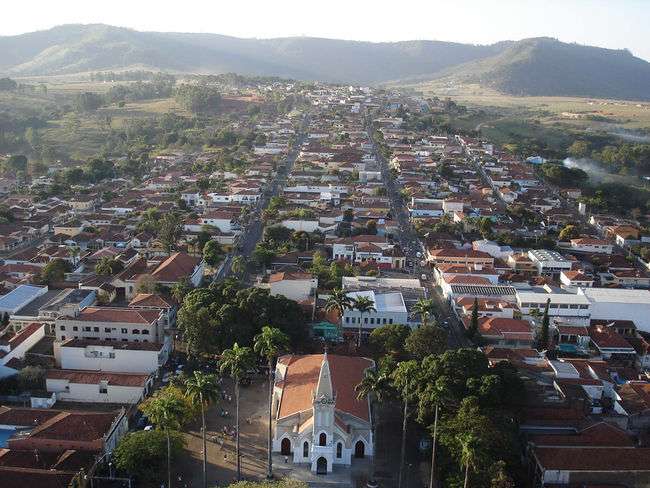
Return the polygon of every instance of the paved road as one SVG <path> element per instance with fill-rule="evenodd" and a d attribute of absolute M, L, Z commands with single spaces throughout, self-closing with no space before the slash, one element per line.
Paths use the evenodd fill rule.
<path fill-rule="evenodd" d="M 297 135 L 296 141 L 290 150 L 287 155 L 285 169 L 280 168 L 277 172 L 272 184 L 269 189 L 265 190 L 262 196 L 255 206 L 251 208 L 247 224 L 236 241 L 235 251 L 228 254 L 221 269 L 215 276 L 214 281 L 226 278 L 232 274 L 231 265 L 235 256 L 242 256 L 246 259 L 251 259 L 252 253 L 255 247 L 262 237 L 264 228 L 264 224 L 261 217 L 263 212 L 268 206 L 272 197 L 278 196 L 286 184 L 288 175 L 290 174 L 294 164 L 300 151 L 300 147 L 306 138 L 306 130 L 309 125 L 309 114 L 303 118 L 303 119 Z"/>
<path fill-rule="evenodd" d="M 368 123 L 367 130 L 368 136 L 373 146 L 373 152 L 379 164 L 382 175 L 390 202 L 393 215 L 399 225 L 399 234 L 397 238 L 407 257 L 413 264 L 411 272 L 418 276 L 423 272 L 428 271 L 426 274 L 431 278 L 430 270 L 420 269 L 419 263 L 422 258 L 417 256 L 417 252 L 424 254 L 425 247 L 411 224 L 408 211 L 400 194 L 401 186 L 391 173 L 388 162 L 380 152 L 372 136 L 372 129 Z M 439 288 L 431 281 L 427 281 L 426 285 L 429 297 L 437 303 L 436 321 L 449 331 L 449 346 L 453 348 L 470 347 L 471 343 L 464 335 L 464 327 L 453 312 L 446 300 L 441 294 Z"/>

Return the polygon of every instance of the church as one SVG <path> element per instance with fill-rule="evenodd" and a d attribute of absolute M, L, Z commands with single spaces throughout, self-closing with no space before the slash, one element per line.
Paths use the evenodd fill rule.
<path fill-rule="evenodd" d="M 355 458 L 373 456 L 374 444 L 370 406 L 368 399 L 357 399 L 356 385 L 361 382 L 367 369 L 374 367 L 374 361 L 366 358 L 331 355 L 326 354 L 286 355 L 279 358 L 276 366 L 273 399 L 274 426 L 273 451 L 285 455 L 295 463 L 309 465 L 312 473 L 323 474 L 331 473 L 334 465 L 350 466 Z"/>

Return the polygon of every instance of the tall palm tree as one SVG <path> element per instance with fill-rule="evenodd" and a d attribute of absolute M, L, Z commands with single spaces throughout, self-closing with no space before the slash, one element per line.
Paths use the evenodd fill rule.
<path fill-rule="evenodd" d="M 391 390 L 391 384 L 390 377 L 384 371 L 373 369 L 367 369 L 361 382 L 355 388 L 357 395 L 357 399 L 374 397 L 376 404 L 381 404 L 388 395 Z M 373 444 L 375 447 L 375 452 L 372 458 L 371 475 L 368 485 L 375 485 L 376 460 L 377 456 L 377 442 L 376 437 L 378 417 L 377 412 L 374 412 L 372 425 L 373 433 Z"/>
<path fill-rule="evenodd" d="M 460 437 L 461 449 L 461 464 L 465 467 L 464 488 L 469 488 L 469 475 L 470 469 L 474 470 L 478 462 L 478 440 L 474 434 L 470 433 L 466 433 Z"/>
<path fill-rule="evenodd" d="M 352 309 L 353 304 L 353 300 L 346 292 L 339 288 L 334 288 L 331 292 L 325 303 L 325 310 L 329 312 L 335 310 L 338 312 L 341 323 L 342 327 L 342 318 L 346 310 Z"/>
<path fill-rule="evenodd" d="M 433 299 L 425 299 L 421 298 L 413 305 L 412 310 L 417 313 L 421 316 L 422 323 L 423 327 L 427 325 L 429 319 L 435 310 L 436 307 Z"/>
<path fill-rule="evenodd" d="M 418 380 L 418 363 L 414 360 L 400 362 L 397 367 L 391 374 L 393 385 L 400 394 L 404 403 L 400 464 L 399 472 L 398 487 L 401 488 L 405 462 L 406 448 L 406 441 L 407 425 L 409 401 L 413 394 Z"/>
<path fill-rule="evenodd" d="M 233 258 L 231 265 L 231 269 L 234 274 L 238 276 L 241 276 L 244 272 L 246 268 L 246 265 L 244 259 L 241 255 L 238 255 Z"/>
<path fill-rule="evenodd" d="M 158 428 L 162 429 L 165 432 L 167 440 L 167 452 L 168 488 L 172 487 L 171 462 L 170 430 L 180 430 L 181 420 L 185 413 L 186 404 L 180 398 L 169 395 L 159 394 L 153 396 L 142 406 L 142 410 L 150 421 Z"/>
<path fill-rule="evenodd" d="M 289 337 L 279 329 L 268 326 L 264 326 L 259 334 L 254 337 L 254 351 L 261 356 L 267 359 L 268 367 L 268 442 L 267 450 L 268 460 L 268 467 L 267 478 L 272 480 L 272 409 L 274 364 L 274 360 L 283 352 L 287 350 L 289 346 Z"/>
<path fill-rule="evenodd" d="M 374 302 L 370 297 L 360 296 L 353 300 L 353 309 L 359 311 L 359 324 L 358 333 L 357 346 L 359 349 L 361 344 L 362 328 L 362 319 L 364 314 L 376 311 L 374 304 Z"/>
<path fill-rule="evenodd" d="M 187 379 L 185 385 L 186 395 L 191 399 L 194 404 L 200 404 L 201 409 L 202 425 L 203 455 L 203 487 L 207 488 L 207 453 L 205 409 L 211 404 L 216 402 L 219 397 L 220 390 L 217 384 L 215 376 L 211 374 L 207 374 L 200 371 L 194 371 L 193 376 Z"/>
<path fill-rule="evenodd" d="M 250 347 L 241 347 L 235 342 L 231 349 L 224 350 L 221 356 L 221 360 L 220 369 L 222 373 L 228 373 L 234 380 L 236 404 L 236 447 L 237 469 L 237 481 L 241 479 L 240 439 L 239 405 L 240 391 L 240 381 L 247 371 L 253 367 L 254 363 L 254 357 L 253 352 Z"/>
<path fill-rule="evenodd" d="M 78 262 L 78 257 L 80 256 L 81 252 L 80 248 L 76 246 L 71 246 L 67 247 L 67 252 L 70 257 L 72 257 L 73 265 L 75 267 L 77 266 Z"/>

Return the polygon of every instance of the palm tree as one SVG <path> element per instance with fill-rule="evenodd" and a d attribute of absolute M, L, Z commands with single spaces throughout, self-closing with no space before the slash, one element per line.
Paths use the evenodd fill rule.
<path fill-rule="evenodd" d="M 329 311 L 336 310 L 338 313 L 342 324 L 342 318 L 345 311 L 353 308 L 353 299 L 345 292 L 339 288 L 334 288 L 331 292 L 325 303 L 325 310 L 329 312 Z"/>
<path fill-rule="evenodd" d="M 233 258 L 231 265 L 231 269 L 234 274 L 238 276 L 241 276 L 244 272 L 246 268 L 246 265 L 244 259 L 241 255 L 238 255 Z"/>
<path fill-rule="evenodd" d="M 406 438 L 409 400 L 413 394 L 414 385 L 417 385 L 418 370 L 417 372 L 418 364 L 415 360 L 400 362 L 397 367 L 391 374 L 391 378 L 394 386 L 400 394 L 404 402 L 403 417 L 401 452 L 400 465 L 399 472 L 398 487 L 401 488 L 404 469 L 406 449 Z"/>
<path fill-rule="evenodd" d="M 390 377 L 384 371 L 373 369 L 367 369 L 361 382 L 354 388 L 357 392 L 357 399 L 367 398 L 373 396 L 375 400 L 376 404 L 381 404 L 388 395 L 391 389 Z M 378 444 L 376 438 L 378 417 L 375 411 L 372 425 L 373 433 L 373 444 L 375 447 L 375 452 L 372 458 L 371 475 L 368 485 L 375 485 L 375 476 L 377 452 L 376 448 Z"/>
<path fill-rule="evenodd" d="M 207 455 L 206 430 L 205 409 L 211 404 L 216 402 L 219 396 L 220 390 L 216 382 L 215 376 L 211 374 L 207 374 L 200 371 L 194 371 L 193 376 L 187 379 L 185 385 L 186 395 L 191 399 L 194 404 L 200 404 L 201 408 L 202 426 L 203 454 L 203 487 L 207 488 Z"/>
<path fill-rule="evenodd" d="M 360 348 L 361 343 L 362 329 L 362 322 L 363 314 L 372 312 L 377 310 L 374 306 L 374 302 L 371 298 L 364 296 L 359 296 L 358 298 L 354 299 L 352 308 L 359 312 L 359 324 L 357 344 L 357 348 Z"/>
<path fill-rule="evenodd" d="M 289 348 L 289 337 L 279 329 L 268 326 L 264 326 L 259 334 L 254 337 L 254 351 L 260 355 L 267 359 L 268 365 L 268 444 L 268 467 L 267 478 L 272 480 L 272 408 L 273 386 L 273 372 L 274 360 L 278 355 Z"/>
<path fill-rule="evenodd" d="M 240 381 L 247 371 L 253 367 L 254 363 L 254 358 L 253 353 L 250 347 L 241 347 L 235 342 L 231 349 L 224 350 L 221 357 L 221 362 L 220 369 L 222 373 L 227 372 L 234 380 L 236 404 L 236 446 L 237 468 L 237 481 L 241 479 L 240 439 L 239 405 Z"/>
<path fill-rule="evenodd" d="M 422 323 L 423 327 L 427 325 L 429 319 L 435 310 L 436 306 L 434 300 L 430 299 L 425 299 L 421 298 L 413 305 L 412 310 L 417 313 L 421 316 Z"/>
<path fill-rule="evenodd" d="M 78 256 L 80 255 L 81 251 L 79 247 L 74 246 L 70 246 L 67 248 L 67 252 L 70 257 L 72 257 L 72 265 L 76 267 L 78 263 Z"/>
<path fill-rule="evenodd" d="M 150 398 L 142 407 L 142 411 L 155 426 L 164 430 L 167 440 L 167 454 L 168 488 L 172 487 L 171 464 L 170 430 L 180 430 L 181 419 L 184 415 L 186 405 L 180 398 L 169 395 L 158 394 Z"/>
<path fill-rule="evenodd" d="M 478 460 L 478 440 L 474 434 L 466 433 L 460 437 L 461 449 L 461 464 L 465 467 L 464 488 L 469 488 L 469 475 L 470 469 L 475 470 Z"/>

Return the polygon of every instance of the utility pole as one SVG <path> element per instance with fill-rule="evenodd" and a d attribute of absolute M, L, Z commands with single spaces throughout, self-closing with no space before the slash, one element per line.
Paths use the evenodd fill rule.
<path fill-rule="evenodd" d="M 432 447 L 431 470 L 429 488 L 435 488 L 435 457 L 436 453 L 437 433 L 437 426 L 438 420 L 439 406 L 436 402 L 435 412 L 434 427 Z"/>

